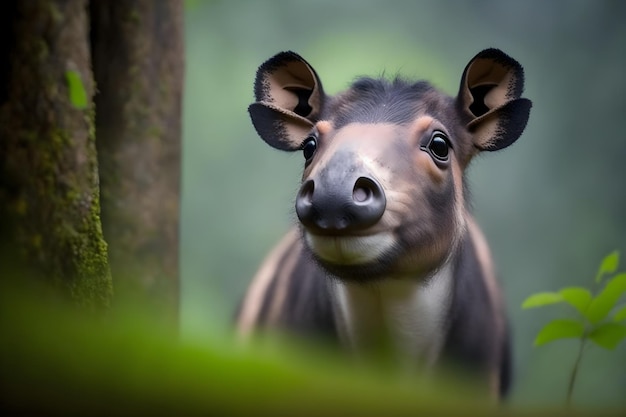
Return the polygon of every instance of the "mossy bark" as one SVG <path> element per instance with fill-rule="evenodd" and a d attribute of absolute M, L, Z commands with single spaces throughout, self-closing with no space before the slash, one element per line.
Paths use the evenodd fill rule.
<path fill-rule="evenodd" d="M 94 132 L 94 110 L 91 100 L 94 90 L 90 61 L 88 13 L 85 0 L 15 0 L 3 2 L 1 23 L 5 38 L 0 46 L 3 62 L 0 74 L 0 221 L 2 244 L 3 280 L 13 276 L 21 279 L 28 274 L 52 283 L 79 304 L 98 309 L 109 305 L 112 294 L 112 283 L 107 258 L 107 245 L 103 239 L 100 220 L 98 172 Z M 79 74 L 87 96 L 87 107 L 77 109 L 70 101 L 66 75 L 69 70 Z M 9 264 L 16 269 L 7 270 Z"/>
<path fill-rule="evenodd" d="M 92 0 L 91 5 L 94 75 L 99 88 L 95 99 L 97 110 L 96 120 L 98 157 L 100 165 L 102 213 L 104 234 L 109 246 L 110 261 L 117 297 L 135 299 L 140 295 L 155 306 L 154 312 L 168 323 L 177 323 L 179 288 L 178 257 L 180 178 L 181 106 L 183 80 L 183 2 L 179 0 L 132 0 L 126 1 Z"/>

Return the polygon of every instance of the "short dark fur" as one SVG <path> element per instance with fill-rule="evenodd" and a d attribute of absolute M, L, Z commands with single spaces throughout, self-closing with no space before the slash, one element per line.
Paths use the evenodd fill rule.
<path fill-rule="evenodd" d="M 338 337 L 326 281 L 327 273 L 316 265 L 307 249 L 298 243 L 291 252 L 286 252 L 279 262 L 276 268 L 277 276 L 286 273 L 299 278 L 287 282 L 285 304 L 280 312 L 276 325 L 280 328 L 305 338 L 314 338 L 319 340 L 336 341 Z M 273 279 L 267 291 L 259 318 L 259 326 L 269 321 L 268 313 L 277 290 L 276 283 L 277 279 Z M 288 259 L 298 258 L 292 270 L 287 270 L 286 266 Z"/>
<path fill-rule="evenodd" d="M 449 325 L 444 352 L 451 362 L 474 371 L 483 372 L 493 367 L 508 370 L 500 373 L 505 377 L 500 380 L 500 394 L 504 397 L 510 386 L 510 356 L 508 343 L 500 348 L 496 339 L 490 330 L 494 325 L 495 318 L 489 300 L 487 289 L 483 282 L 475 279 L 471 271 L 476 271 L 479 267 L 474 245 L 471 240 L 466 237 L 461 244 L 455 267 L 456 272 L 452 306 L 449 318 Z"/>
<path fill-rule="evenodd" d="M 322 118 L 333 119 L 335 128 L 339 129 L 352 122 L 369 123 L 390 123 L 401 124 L 410 123 L 420 109 L 424 94 L 433 90 L 432 86 L 424 81 L 413 83 L 397 78 L 391 81 L 384 79 L 362 78 L 352 84 L 348 91 L 340 95 L 328 105 L 322 114 Z"/>

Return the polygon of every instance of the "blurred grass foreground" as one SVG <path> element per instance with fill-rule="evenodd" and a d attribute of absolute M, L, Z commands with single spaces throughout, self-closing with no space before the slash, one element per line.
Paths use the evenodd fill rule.
<path fill-rule="evenodd" d="M 261 349 L 253 349 L 223 338 L 192 342 L 184 341 L 148 319 L 141 309 L 117 307 L 104 316 L 91 314 L 63 304 L 35 299 L 31 293 L 4 289 L 0 296 L 0 362 L 2 391 L 0 404 L 3 415 L 267 415 L 329 416 L 338 415 L 360 415 L 383 416 L 406 415 L 530 415 L 538 410 L 520 410 L 481 402 L 471 386 L 411 379 L 377 369 L 355 369 L 327 351 L 304 349 L 281 342 L 267 344 Z M 565 415 L 565 410 L 539 410 L 550 415 Z"/>

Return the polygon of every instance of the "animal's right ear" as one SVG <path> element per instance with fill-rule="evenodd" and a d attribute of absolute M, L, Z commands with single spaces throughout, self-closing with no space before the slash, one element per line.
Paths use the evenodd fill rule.
<path fill-rule="evenodd" d="M 295 53 L 290 51 L 277 54 L 261 65 L 257 71 L 254 88 L 256 102 L 250 105 L 248 109 L 255 129 L 262 139 L 274 148 L 287 151 L 294 151 L 300 149 L 305 138 L 319 118 L 324 96 L 322 85 L 314 69 L 301 57 Z"/>

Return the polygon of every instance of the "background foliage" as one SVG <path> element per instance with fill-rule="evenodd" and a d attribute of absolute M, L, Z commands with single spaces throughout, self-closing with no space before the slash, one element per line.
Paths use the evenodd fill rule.
<path fill-rule="evenodd" d="M 475 214 L 489 239 L 502 280 L 514 333 L 516 379 L 511 402 L 534 405 L 563 404 L 568 375 L 578 347 L 575 340 L 560 341 L 533 350 L 533 337 L 547 320 L 569 314 L 567 308 L 521 312 L 520 305 L 529 294 L 590 283 L 599 260 L 612 249 L 626 250 L 626 195 L 624 191 L 626 144 L 626 47 L 626 2 L 578 0 L 566 1 L 419 1 L 400 0 L 234 1 L 189 1 L 186 18 L 186 84 L 184 110 L 183 198 L 182 209 L 182 322 L 184 335 L 191 338 L 228 331 L 233 310 L 264 255 L 295 220 L 293 201 L 302 165 L 301 154 L 289 155 L 271 149 L 256 136 L 245 109 L 252 100 L 252 82 L 257 65 L 280 50 L 296 50 L 316 68 L 328 93 L 337 93 L 358 75 L 403 75 L 430 80 L 448 94 L 456 94 L 461 71 L 472 55 L 487 47 L 499 47 L 522 63 L 526 71 L 526 95 L 534 104 L 527 131 L 513 147 L 497 154 L 480 157 L 468 172 Z M 626 347 L 624 343 L 608 354 L 592 347 L 585 355 L 574 396 L 574 404 L 626 406 Z"/>

